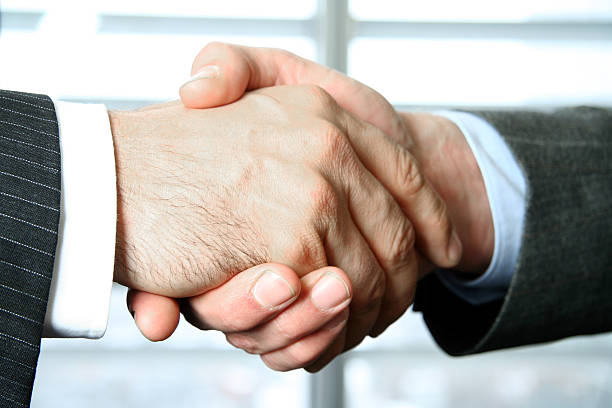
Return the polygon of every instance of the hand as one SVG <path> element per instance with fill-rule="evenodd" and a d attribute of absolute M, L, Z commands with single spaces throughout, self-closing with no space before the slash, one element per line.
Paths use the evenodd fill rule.
<path fill-rule="evenodd" d="M 257 48 L 214 42 L 202 49 L 195 59 L 192 68 L 192 78 L 180 88 L 181 101 L 188 108 L 207 108 L 231 103 L 241 97 L 245 91 L 278 85 L 313 84 L 322 87 L 336 100 L 339 105 L 357 117 L 377 127 L 415 155 L 424 175 L 424 181 L 431 183 L 443 200 L 452 210 L 451 218 L 455 224 L 461 242 L 468 245 L 467 251 L 457 269 L 473 274 L 483 273 L 491 259 L 493 242 L 492 219 L 482 176 L 471 150 L 461 132 L 453 123 L 442 117 L 426 114 L 404 113 L 398 114 L 386 99 L 373 89 L 339 72 L 279 49 Z M 424 225 L 419 229 L 420 221 L 432 218 L 419 216 L 413 212 L 408 212 L 417 232 L 417 246 L 421 246 L 421 241 L 429 238 L 426 230 L 431 229 L 433 225 Z M 434 266 L 424 261 L 421 275 L 432 270 Z M 437 267 L 449 267 L 434 256 L 430 258 Z M 466 179 L 455 184 L 446 182 L 455 178 L 459 174 Z M 467 191 L 478 194 L 467 199 L 465 195 Z M 449 151 L 456 155 L 449 161 Z M 479 218 L 481 222 L 468 222 Z"/>
<path fill-rule="evenodd" d="M 302 275 L 330 262 L 351 272 L 351 282 L 361 290 L 353 298 L 349 327 L 334 353 L 360 342 L 377 320 L 386 325 L 400 316 L 410 303 L 416 279 L 416 257 L 412 248 L 413 228 L 393 199 L 372 175 L 370 170 L 408 204 L 436 203 L 437 196 L 422 183 L 406 184 L 403 169 L 416 169 L 409 154 L 391 142 L 377 129 L 352 117 L 337 106 L 329 96 L 316 87 L 270 89 L 250 94 L 234 105 L 207 111 L 189 111 L 172 104 L 135 113 L 110 113 L 117 152 L 120 213 L 118 232 L 116 279 L 128 286 L 172 296 L 191 296 L 221 284 L 238 271 L 269 260 L 285 263 Z M 444 250 L 448 245 L 451 230 L 442 204 L 438 207 L 444 239 Z M 382 297 L 389 306 L 379 315 Z M 206 129 L 207 137 L 200 137 L 198 129 Z M 391 158 L 383 162 L 376 160 L 376 155 Z"/>
<path fill-rule="evenodd" d="M 311 84 L 322 88 L 329 93 L 340 106 L 358 118 L 380 129 L 399 145 L 410 151 L 414 142 L 410 131 L 396 111 L 382 95 L 365 85 L 334 70 L 304 59 L 284 50 L 248 47 L 215 42 L 209 44 L 197 55 L 192 66 L 192 78 L 180 88 L 182 104 L 190 108 L 209 108 L 230 103 L 243 96 L 245 91 L 281 85 Z M 401 175 L 397 175 L 393 181 L 411 184 L 418 190 L 412 193 L 422 196 L 420 200 L 409 200 L 409 189 L 398 189 L 398 185 L 391 185 L 375 171 L 371 171 L 394 196 L 414 225 L 416 232 L 416 244 L 422 254 L 439 267 L 454 267 L 461 256 L 461 242 L 446 223 L 444 201 L 439 199 L 427 180 L 420 171 L 418 161 L 412 157 L 408 167 L 403 169 L 405 180 L 400 180 Z M 428 267 L 421 269 L 421 275 L 433 269 L 429 262 L 421 262 Z M 380 162 L 385 160 L 380 155 L 376 160 Z"/>
<path fill-rule="evenodd" d="M 389 103 L 380 94 L 360 83 L 337 72 L 280 50 L 250 48 L 218 43 L 212 43 L 202 50 L 194 62 L 192 70 L 193 79 L 181 88 L 181 96 L 185 106 L 196 108 L 206 108 L 229 103 L 241 97 L 246 90 L 275 85 L 306 83 L 316 84 L 324 88 L 346 109 L 362 119 L 386 131 L 393 139 L 410 148 L 411 142 L 403 122 Z M 441 201 L 434 199 L 416 209 L 405 205 L 404 210 L 413 217 L 417 232 L 417 244 L 426 254 L 432 243 L 441 241 L 437 235 L 438 231 L 445 231 L 437 221 L 441 209 L 436 207 Z M 444 248 L 437 248 L 432 258 L 442 266 L 451 266 L 444 257 Z M 370 333 L 378 336 L 394 319 L 377 325 Z M 422 275 L 431 270 L 432 266 L 429 262 L 419 257 Z M 158 326 L 167 338 L 175 327 L 166 327 L 165 331 Z M 456 237 L 452 242 L 455 246 L 454 251 L 462 252 Z M 144 335 L 149 337 L 146 329 L 141 327 Z M 393 309 L 394 305 L 389 306 L 385 304 L 383 308 Z M 420 177 L 419 182 L 427 183 L 426 179 Z M 163 306 L 164 300 L 158 299 Z M 148 303 L 153 307 L 154 301 Z"/>
<path fill-rule="evenodd" d="M 158 330 L 170 326 L 174 329 L 178 323 L 179 302 L 187 320 L 202 330 L 213 329 L 224 331 L 230 343 L 251 353 L 260 354 L 265 363 L 274 369 L 283 371 L 304 365 L 321 354 L 345 327 L 352 293 L 350 281 L 344 272 L 335 267 L 325 267 L 307 274 L 299 280 L 294 272 L 285 266 L 274 264 L 264 264 L 252 268 L 238 274 L 226 283 L 201 295 L 179 301 L 163 296 L 132 290 L 128 292 L 128 307 L 133 313 L 138 327 L 152 340 L 163 340 L 169 333 Z M 276 302 L 280 294 L 282 299 L 291 298 L 279 306 L 269 306 L 270 302 Z M 169 317 L 177 317 L 172 321 L 158 321 Z M 286 296 L 288 287 L 291 294 Z"/>
<path fill-rule="evenodd" d="M 466 278 L 471 279 L 485 272 L 492 259 L 494 246 L 494 233 L 493 220 L 482 174 L 472 151 L 460 129 L 451 121 L 443 117 L 425 113 L 415 113 L 405 112 L 400 114 L 414 141 L 412 151 L 419 162 L 424 175 L 431 183 L 447 205 L 450 216 L 462 243 L 463 255 L 459 264 L 452 269 L 457 272 L 464 273 Z"/>
<path fill-rule="evenodd" d="M 482 176 L 472 152 L 460 130 L 450 121 L 442 117 L 421 113 L 402 113 L 401 116 L 414 135 L 415 151 L 425 173 L 448 204 L 449 211 L 463 243 L 464 255 L 457 269 L 465 272 L 468 278 L 484 272 L 491 260 L 494 242 L 492 218 Z M 260 312 L 258 306 L 239 301 L 235 302 L 226 299 L 248 297 L 252 286 L 244 285 L 234 282 L 242 273 L 225 284 L 204 295 L 189 299 L 191 310 L 195 311 L 204 319 L 209 315 L 212 322 L 207 327 L 225 331 L 231 343 L 252 352 L 259 352 L 270 367 L 282 370 L 302 365 L 326 348 L 335 331 L 343 328 L 347 321 L 328 323 L 329 319 L 322 319 L 321 314 L 313 313 L 314 308 L 299 307 L 297 302 L 290 308 L 301 313 L 282 313 L 280 309 L 274 310 L 274 316 L 279 316 L 278 321 L 268 320 L 264 329 L 256 327 L 272 313 L 266 310 Z M 173 299 L 142 292 L 136 293 L 144 303 L 128 301 L 132 308 L 139 311 L 135 318 L 138 326 L 150 340 L 159 340 L 167 337 L 172 333 L 178 322 L 178 306 L 173 306 Z M 298 339 L 289 345 L 271 352 L 269 347 L 278 338 Z M 304 327 L 310 328 L 318 324 L 323 328 L 303 339 Z M 245 319 L 242 315 L 254 311 L 260 319 Z M 305 365 L 311 372 L 321 366 Z M 167 323 L 161 319 L 175 318 L 174 323 Z M 239 323 L 240 332 L 231 326 Z M 220 292 L 216 297 L 208 296 L 216 291 Z M 163 333 L 163 337 L 156 337 L 158 333 Z M 223 324 L 216 323 L 225 320 Z"/>

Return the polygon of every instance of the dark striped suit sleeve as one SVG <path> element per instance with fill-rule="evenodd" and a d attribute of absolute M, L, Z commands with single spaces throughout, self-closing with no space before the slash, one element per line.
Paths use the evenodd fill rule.
<path fill-rule="evenodd" d="M 510 287 L 503 301 L 472 307 L 448 291 L 434 275 L 419 284 L 415 308 L 422 311 L 427 325 L 440 346 L 449 353 L 459 355 L 549 341 L 570 336 L 612 331 L 612 109 L 580 107 L 560 110 L 552 113 L 534 112 L 481 112 L 477 113 L 495 127 L 506 141 L 517 159 L 527 179 L 527 208 L 521 249 Z"/>
<path fill-rule="evenodd" d="M 52 101 L 47 96 L 5 91 L 0 91 L 0 407 L 18 407 L 29 406 L 39 351 L 56 250 L 60 205 L 60 160 L 58 126 Z"/>

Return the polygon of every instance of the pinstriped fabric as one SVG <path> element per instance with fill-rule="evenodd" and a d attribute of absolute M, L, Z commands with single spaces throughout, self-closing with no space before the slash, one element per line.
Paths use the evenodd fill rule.
<path fill-rule="evenodd" d="M 0 407 L 24 407 L 29 406 L 43 327 L 57 241 L 60 201 L 60 163 L 58 129 L 53 103 L 47 96 L 5 91 L 0 91 Z"/>
<path fill-rule="evenodd" d="M 582 107 L 560 110 L 553 113 L 523 112 L 479 112 L 481 116 L 498 130 L 513 151 L 526 176 L 528 184 L 528 202 L 521 251 L 510 288 L 504 300 L 476 307 L 466 304 L 448 292 L 434 276 L 419 284 L 418 306 L 438 343 L 450 354 L 464 354 L 549 341 L 575 335 L 598 333 L 612 330 L 612 110 Z"/>

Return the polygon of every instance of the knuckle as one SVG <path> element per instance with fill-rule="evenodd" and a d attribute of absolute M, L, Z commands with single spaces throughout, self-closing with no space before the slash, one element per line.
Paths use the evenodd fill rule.
<path fill-rule="evenodd" d="M 380 305 L 385 293 L 386 289 L 386 281 L 383 274 L 379 274 L 378 280 L 376 279 L 374 284 L 370 291 L 370 302 L 371 306 L 376 305 Z"/>
<path fill-rule="evenodd" d="M 314 231 L 299 235 L 297 239 L 292 244 L 288 251 L 288 258 L 296 265 L 305 266 L 312 269 L 319 269 L 327 264 L 325 249 L 319 234 Z"/>
<path fill-rule="evenodd" d="M 286 107 L 280 100 L 269 94 L 261 92 L 263 93 L 254 93 L 249 95 L 252 99 L 252 101 L 256 104 L 258 111 L 263 114 L 264 112 L 266 117 L 274 118 L 286 121 L 288 115 Z"/>
<path fill-rule="evenodd" d="M 266 366 L 272 370 L 281 372 L 290 370 L 287 368 L 283 367 L 280 363 L 276 361 L 276 356 L 272 354 L 264 354 L 260 356 L 260 357 Z"/>
<path fill-rule="evenodd" d="M 291 362 L 290 365 L 295 368 L 299 367 L 303 367 L 314 361 L 319 353 L 308 344 L 308 342 L 303 341 L 299 341 L 289 346 L 286 350 L 286 355 L 288 359 Z"/>
<path fill-rule="evenodd" d="M 305 93 L 310 96 L 316 106 L 325 109 L 335 105 L 335 101 L 327 91 L 321 87 L 317 85 L 311 84 L 307 84 L 303 86 Z"/>
<path fill-rule="evenodd" d="M 390 239 L 385 261 L 390 265 L 396 265 L 403 262 L 410 251 L 414 248 L 416 236 L 414 228 L 412 224 L 408 219 L 404 217 L 397 223 L 390 227 L 391 228 Z"/>
<path fill-rule="evenodd" d="M 451 224 L 446 205 L 444 201 L 438 197 L 434 197 L 432 200 L 432 215 L 431 224 L 432 228 L 438 231 L 446 231 L 450 236 L 451 230 Z"/>
<path fill-rule="evenodd" d="M 325 121 L 321 126 L 318 139 L 320 143 L 320 160 L 325 167 L 330 168 L 342 169 L 344 171 L 355 171 L 358 163 L 352 146 L 348 138 L 344 132 L 332 123 Z"/>
<path fill-rule="evenodd" d="M 222 325 L 225 329 L 225 331 L 233 333 L 235 332 L 239 332 L 250 329 L 250 325 L 246 321 L 239 317 L 237 317 L 231 313 L 219 313 L 218 317 Z"/>
<path fill-rule="evenodd" d="M 245 335 L 241 333 L 232 333 L 226 335 L 227 341 L 234 346 L 245 351 L 250 354 L 260 354 L 261 352 L 257 343 L 249 336 Z"/>
<path fill-rule="evenodd" d="M 416 194 L 424 188 L 426 181 L 418 165 L 412 155 L 405 149 L 397 145 L 396 156 L 396 177 L 397 185 L 403 193 L 409 196 Z"/>
<path fill-rule="evenodd" d="M 379 309 L 386 290 L 386 281 L 383 273 L 378 273 L 373 279 L 369 280 L 369 284 L 362 288 L 355 289 L 355 296 L 358 297 L 351 305 L 350 320 L 360 319 Z"/>
<path fill-rule="evenodd" d="M 294 369 L 299 367 L 295 362 L 291 361 L 291 357 L 287 355 L 287 350 L 280 350 L 265 354 L 261 355 L 262 360 L 271 370 L 282 372 L 286 372 Z"/>
<path fill-rule="evenodd" d="M 280 48 L 270 48 L 270 51 L 280 58 L 281 58 L 281 60 L 285 61 L 289 59 L 300 59 L 297 55 L 287 50 Z"/>
<path fill-rule="evenodd" d="M 333 222 L 339 218 L 340 200 L 338 194 L 330 182 L 323 177 L 319 177 L 318 179 L 309 190 L 311 208 L 316 219 L 322 219 L 329 222 Z"/>
<path fill-rule="evenodd" d="M 324 121 L 319 132 L 319 139 L 322 144 L 322 148 L 323 152 L 328 153 L 339 153 L 343 152 L 350 143 L 347 139 L 345 134 L 336 126 L 332 122 Z"/>
<path fill-rule="evenodd" d="M 277 343 L 287 344 L 291 343 L 298 338 L 300 333 L 298 333 L 299 329 L 296 326 L 294 321 L 289 317 L 282 313 L 272 321 L 273 322 L 276 334 L 275 336 Z"/>

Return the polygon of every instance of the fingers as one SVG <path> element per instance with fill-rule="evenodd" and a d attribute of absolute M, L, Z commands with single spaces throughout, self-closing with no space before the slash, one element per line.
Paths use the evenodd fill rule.
<path fill-rule="evenodd" d="M 416 252 L 414 247 L 415 233 L 411 223 L 393 198 L 367 170 L 363 168 L 360 176 L 354 179 L 361 181 L 349 188 L 349 209 L 354 221 L 384 272 L 385 285 L 380 307 L 376 321 L 376 326 L 385 328 L 403 314 L 412 302 L 418 274 Z M 345 349 L 349 349 L 357 345 L 362 339 L 354 333 L 355 326 L 352 315 L 348 326 Z"/>
<path fill-rule="evenodd" d="M 182 312 L 189 323 L 201 329 L 214 329 L 226 332 L 232 332 L 248 330 L 271 318 L 294 302 L 300 294 L 301 286 L 299 278 L 294 271 L 284 265 L 268 263 L 256 266 L 240 273 L 224 284 L 201 295 L 190 298 L 183 302 Z"/>
<path fill-rule="evenodd" d="M 169 337 L 174 331 L 178 324 L 180 316 L 178 302 L 174 299 L 163 296 L 136 290 L 129 290 L 126 299 L 128 308 L 134 319 L 137 326 L 143 335 L 145 337 L 151 341 L 162 341 Z"/>
<path fill-rule="evenodd" d="M 323 219 L 330 218 L 341 224 L 332 228 L 339 233 L 327 238 L 325 248 L 329 264 L 336 265 L 349 273 L 355 289 L 355 297 L 352 303 L 345 347 L 350 348 L 362 341 L 376 323 L 383 329 L 404 313 L 411 303 L 418 275 L 417 259 L 414 248 L 415 234 L 412 224 L 394 198 L 364 166 L 361 156 L 372 155 L 362 141 L 371 130 L 364 122 L 357 123 L 348 115 L 343 121 L 351 121 L 351 135 L 329 122 L 322 122 L 321 136 L 312 136 L 320 140 L 307 140 L 310 155 L 318 158 L 317 163 L 327 183 L 321 182 L 311 195 L 317 197 L 318 204 L 315 213 Z M 325 92 L 316 88 L 303 87 L 303 92 L 293 96 L 292 102 L 308 107 L 323 104 L 333 110 L 336 105 Z M 397 145 L 381 133 L 373 136 L 382 144 L 386 145 L 385 157 L 397 153 Z M 387 183 L 395 174 L 389 174 L 391 168 L 380 167 L 380 171 L 386 171 Z M 276 88 L 274 92 L 295 92 L 295 88 Z M 361 152 L 353 148 L 353 139 L 357 139 Z M 265 89 L 256 92 L 265 95 L 273 91 Z M 387 161 L 393 161 L 396 156 L 391 156 Z M 337 114 L 342 115 L 342 111 L 338 107 Z M 373 162 L 381 160 L 370 157 Z M 382 301 L 386 307 L 380 308 Z M 333 120 L 333 111 L 329 120 Z"/>
<path fill-rule="evenodd" d="M 297 93 L 295 87 L 268 88 L 257 91 L 258 94 L 278 97 L 279 92 L 286 92 L 291 101 L 304 109 L 314 109 L 328 121 L 320 132 L 321 136 L 314 143 L 318 143 L 322 152 L 318 155 L 324 166 L 331 166 L 329 173 L 345 176 L 361 165 L 368 169 L 371 178 L 384 187 L 394 198 L 415 228 L 417 246 L 433 263 L 441 267 L 449 268 L 457 265 L 461 258 L 462 250 L 461 243 L 454 229 L 444 202 L 425 178 L 416 160 L 409 151 L 392 140 L 378 128 L 356 118 L 338 107 L 332 97 L 319 87 L 305 86 Z M 366 214 L 374 217 L 378 209 L 370 202 L 363 205 L 355 206 L 353 215 Z M 358 184 L 354 184 L 350 191 L 355 191 L 362 187 Z"/>
<path fill-rule="evenodd" d="M 343 316 L 341 320 L 345 323 L 348 313 L 348 306 L 351 300 L 352 293 L 350 280 L 342 270 L 334 267 L 325 267 L 302 276 L 300 297 L 289 307 L 271 320 L 251 330 L 227 334 L 227 340 L 233 345 L 250 353 L 263 354 L 289 346 L 297 342 L 302 342 L 304 338 L 316 332 L 339 316 Z M 311 350 L 322 346 L 330 336 L 323 335 L 305 345 L 297 346 Z M 334 328 L 342 322 L 337 321 L 333 326 Z M 331 331 L 331 326 L 325 330 Z"/>
<path fill-rule="evenodd" d="M 192 78 L 183 85 L 180 90 L 181 99 L 185 106 L 191 108 L 207 108 L 230 103 L 241 97 L 245 91 L 279 85 L 313 84 L 325 89 L 342 107 L 361 119 L 378 127 L 398 141 L 406 141 L 406 131 L 404 124 L 388 101 L 377 92 L 363 84 L 331 69 L 307 60 L 286 51 L 277 49 L 247 47 L 217 42 L 213 42 L 204 47 L 196 57 L 192 66 Z"/>
<path fill-rule="evenodd" d="M 341 335 L 346 325 L 348 314 L 348 310 L 344 310 L 316 332 L 284 348 L 267 353 L 261 355 L 262 360 L 269 368 L 279 371 L 286 371 L 298 368 L 306 367 L 318 359 L 321 354 L 333 353 L 332 358 L 341 352 L 341 348 L 336 352 L 337 348 L 330 348 L 330 344 L 334 344 L 336 339 L 340 338 L 342 343 L 343 336 Z"/>
<path fill-rule="evenodd" d="M 354 290 L 350 310 L 349 320 L 346 329 L 346 342 L 353 346 L 359 344 L 367 335 L 375 323 L 379 315 L 381 302 L 386 290 L 386 279 L 385 274 L 359 228 L 348 215 L 346 219 L 341 219 L 339 223 L 335 228 L 326 238 L 325 247 L 328 258 L 330 264 L 337 265 L 349 274 Z"/>
<path fill-rule="evenodd" d="M 449 268 L 457 265 L 461 258 L 462 250 L 461 242 L 452 224 L 445 203 L 425 178 L 415 159 L 408 150 L 390 140 L 383 132 L 371 125 L 345 114 L 344 123 L 344 129 L 348 135 L 352 145 L 363 164 L 395 198 L 411 221 L 416 231 L 417 243 L 420 250 L 435 264 L 441 267 Z"/>
<path fill-rule="evenodd" d="M 370 336 L 375 337 L 379 335 L 389 326 L 403 315 L 413 302 L 416 289 L 418 274 L 418 256 L 416 251 L 412 250 L 407 253 L 404 269 L 398 268 L 391 268 L 387 269 L 387 280 L 386 291 L 381 303 L 380 312 L 376 323 L 369 332 Z M 347 350 L 356 345 L 353 344 L 347 344 L 345 349 Z"/>

